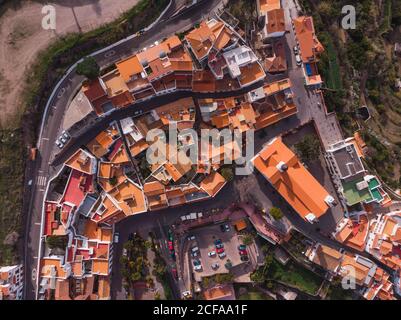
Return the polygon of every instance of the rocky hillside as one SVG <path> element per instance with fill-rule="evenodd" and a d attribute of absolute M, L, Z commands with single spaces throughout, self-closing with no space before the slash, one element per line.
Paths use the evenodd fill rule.
<path fill-rule="evenodd" d="M 326 84 L 325 92 L 326 102 L 330 109 L 336 111 L 344 131 L 349 135 L 356 130 L 360 129 L 369 147 L 369 154 L 366 160 L 369 167 L 376 170 L 383 180 L 393 188 L 401 188 L 401 169 L 400 165 L 401 155 L 401 91 L 396 90 L 396 80 L 401 77 L 401 55 L 394 55 L 394 46 L 396 42 L 401 43 L 401 0 L 298 0 L 305 13 L 313 15 L 316 29 L 319 38 L 325 46 L 326 50 L 320 62 L 320 69 Z M 340 11 L 344 5 L 353 5 L 356 10 L 356 29 L 344 30 L 341 26 L 341 21 L 344 15 Z M 367 120 L 360 107 L 367 105 L 371 117 Z"/>

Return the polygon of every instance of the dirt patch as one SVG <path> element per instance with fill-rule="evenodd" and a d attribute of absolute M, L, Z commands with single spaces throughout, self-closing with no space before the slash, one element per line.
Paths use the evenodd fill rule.
<path fill-rule="evenodd" d="M 56 30 L 44 30 L 41 26 L 41 21 L 44 16 L 41 12 L 43 5 L 40 1 L 21 1 L 18 8 L 10 6 L 0 18 L 0 126 L 12 127 L 18 123 L 11 120 L 18 118 L 21 113 L 21 102 L 20 97 L 27 70 L 34 60 L 39 51 L 45 49 L 51 42 L 59 37 L 72 32 L 84 32 L 117 18 L 125 11 L 137 4 L 138 0 L 119 0 L 116 4 L 116 0 L 59 0 L 52 3 L 56 10 Z"/>

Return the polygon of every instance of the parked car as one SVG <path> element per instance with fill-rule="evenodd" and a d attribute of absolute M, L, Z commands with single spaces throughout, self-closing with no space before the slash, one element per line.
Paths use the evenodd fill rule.
<path fill-rule="evenodd" d="M 296 54 L 295 57 L 296 62 L 297 66 L 301 66 L 302 64 L 302 60 L 299 54 Z"/>
<path fill-rule="evenodd" d="M 193 265 L 196 266 L 201 265 L 201 264 L 200 260 L 196 259 L 197 260 L 193 260 Z"/>
<path fill-rule="evenodd" d="M 194 247 L 192 247 L 191 251 L 194 252 L 198 252 L 199 250 L 200 249 L 196 246 Z"/>
<path fill-rule="evenodd" d="M 114 243 L 118 243 L 119 241 L 119 234 L 117 231 L 114 235 Z"/>
<path fill-rule="evenodd" d="M 64 144 L 57 139 L 55 142 L 55 143 L 60 149 L 63 148 Z"/>
<path fill-rule="evenodd" d="M 65 130 L 64 130 L 61 135 L 66 139 L 68 139 L 66 140 L 70 139 L 70 137 L 69 133 Z"/>
<path fill-rule="evenodd" d="M 168 239 L 171 241 L 173 241 L 173 234 L 171 230 L 168 230 Z"/>
<path fill-rule="evenodd" d="M 122 256 L 123 254 L 123 256 L 127 256 L 127 249 L 125 248 L 123 248 Z"/>
<path fill-rule="evenodd" d="M 220 228 L 222 232 L 226 232 L 230 231 L 230 228 L 228 224 L 222 224 L 221 223 Z"/>
<path fill-rule="evenodd" d="M 243 255 L 240 257 L 241 261 L 248 261 L 249 259 L 248 255 Z"/>
<path fill-rule="evenodd" d="M 193 257 L 197 257 L 198 256 L 198 252 L 191 252 L 191 256 Z"/>
<path fill-rule="evenodd" d="M 189 291 L 185 291 L 183 292 L 182 293 L 183 297 L 190 297 L 191 296 L 191 292 Z"/>
<path fill-rule="evenodd" d="M 168 241 L 168 248 L 170 251 L 174 250 L 173 242 L 172 241 Z"/>
<path fill-rule="evenodd" d="M 297 54 L 295 55 L 299 54 L 299 49 L 297 45 L 296 44 L 293 48 L 294 54 Z"/>
<path fill-rule="evenodd" d="M 219 244 L 218 244 L 215 246 L 217 250 L 218 249 L 224 248 L 224 245 L 221 243 Z"/>
<path fill-rule="evenodd" d="M 217 245 L 222 244 L 222 243 L 221 239 L 216 239 L 215 241 L 214 239 L 214 243 L 217 247 Z"/>
<path fill-rule="evenodd" d="M 224 252 L 224 248 L 217 248 L 216 250 L 217 254 L 219 254 L 223 252 Z"/>
<path fill-rule="evenodd" d="M 60 136 L 59 139 L 63 144 L 66 144 L 67 140 L 67 139 L 62 136 Z"/>
<path fill-rule="evenodd" d="M 217 270 L 219 268 L 219 264 L 217 263 L 213 263 L 211 266 L 211 267 L 213 270 Z"/>
<path fill-rule="evenodd" d="M 224 266 L 225 266 L 226 269 L 231 269 L 232 267 L 232 262 L 229 260 L 227 260 L 227 261 Z"/>
<path fill-rule="evenodd" d="M 194 270 L 197 271 L 201 271 L 202 270 L 202 266 L 200 265 L 196 265 L 198 266 L 194 266 Z"/>
<path fill-rule="evenodd" d="M 242 251 L 240 250 L 246 250 L 246 245 L 245 244 L 241 244 L 238 246 L 238 250 Z"/>
<path fill-rule="evenodd" d="M 248 255 L 248 254 L 247 250 L 240 250 L 239 253 L 241 255 Z"/>
<path fill-rule="evenodd" d="M 220 253 L 218 256 L 220 257 L 218 258 L 224 259 L 222 258 L 226 257 L 226 253 L 224 252 Z"/>
<path fill-rule="evenodd" d="M 196 239 L 197 238 L 193 235 L 189 235 L 191 236 L 188 236 L 187 240 L 188 238 L 188 241 L 192 241 Z"/>
<path fill-rule="evenodd" d="M 178 275 L 177 270 L 178 269 L 175 268 L 171 269 L 172 274 L 175 279 L 178 279 Z"/>
<path fill-rule="evenodd" d="M 208 252 L 208 256 L 211 257 L 215 257 L 216 255 L 216 251 L 210 251 L 212 252 Z"/>

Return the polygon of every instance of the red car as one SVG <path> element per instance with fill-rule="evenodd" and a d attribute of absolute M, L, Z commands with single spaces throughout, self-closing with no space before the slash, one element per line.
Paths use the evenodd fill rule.
<path fill-rule="evenodd" d="M 178 276 L 177 271 L 174 267 L 171 271 L 173 275 L 174 278 L 177 279 L 178 279 Z"/>
<path fill-rule="evenodd" d="M 218 248 L 217 250 L 216 248 L 216 253 L 219 254 L 224 252 L 224 248 Z"/>
<path fill-rule="evenodd" d="M 171 252 L 174 248 L 173 243 L 172 241 L 168 241 L 168 247 Z"/>
<path fill-rule="evenodd" d="M 240 250 L 239 253 L 241 256 L 246 255 L 248 255 L 247 251 L 245 250 Z"/>

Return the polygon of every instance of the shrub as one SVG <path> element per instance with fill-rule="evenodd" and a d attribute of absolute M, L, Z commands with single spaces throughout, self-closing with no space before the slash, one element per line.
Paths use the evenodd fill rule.
<path fill-rule="evenodd" d="M 100 72 L 100 68 L 96 61 L 93 57 L 90 56 L 85 58 L 84 59 L 81 63 L 80 62 L 77 66 L 76 72 L 78 75 L 82 75 L 87 77 L 87 78 L 91 80 L 95 79 L 99 76 Z"/>
<path fill-rule="evenodd" d="M 274 207 L 272 207 L 269 212 L 272 217 L 276 220 L 278 220 L 282 219 L 283 215 L 283 214 L 280 208 Z"/>

